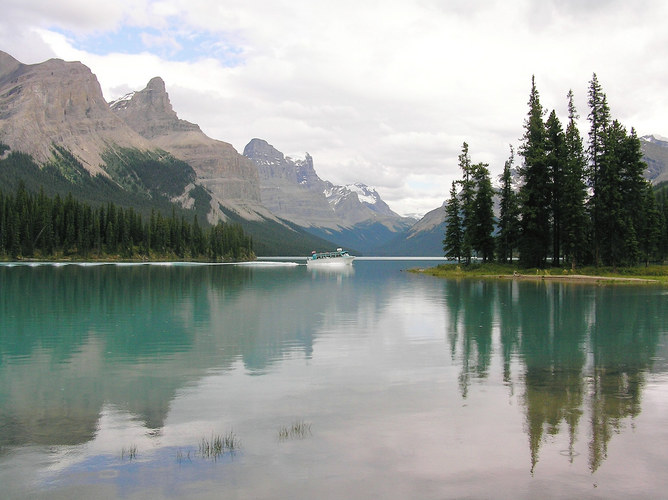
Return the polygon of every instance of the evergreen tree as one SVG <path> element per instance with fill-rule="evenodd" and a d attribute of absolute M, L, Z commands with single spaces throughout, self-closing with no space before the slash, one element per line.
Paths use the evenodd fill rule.
<path fill-rule="evenodd" d="M 552 266 L 560 266 L 561 251 L 563 204 L 564 174 L 566 158 L 565 136 L 560 122 L 556 115 L 556 111 L 552 110 L 546 123 L 546 158 L 549 175 L 550 197 L 551 201 L 552 249 Z"/>
<path fill-rule="evenodd" d="M 460 205 L 456 189 L 456 184 L 453 180 L 450 192 L 450 197 L 445 208 L 446 215 L 445 219 L 446 225 L 445 238 L 443 242 L 444 253 L 446 257 L 455 258 L 461 263 L 462 249 L 462 232 L 460 212 Z"/>
<path fill-rule="evenodd" d="M 468 144 L 464 142 L 462 148 L 462 153 L 458 156 L 459 166 L 462 171 L 462 180 L 459 182 L 461 186 L 461 204 L 462 220 L 461 224 L 462 230 L 462 256 L 465 260 L 466 264 L 470 264 L 472 255 L 473 245 L 472 241 L 473 237 L 473 217 L 475 189 L 475 181 L 473 177 L 473 169 L 469 153 Z"/>
<path fill-rule="evenodd" d="M 598 212 L 598 224 L 599 258 L 601 263 L 615 267 L 621 264 L 632 264 L 638 262 L 640 255 L 638 236 L 642 215 L 644 186 L 645 182 L 642 177 L 643 165 L 639 142 L 634 132 L 629 136 L 623 126 L 616 119 L 607 131 L 604 152 L 600 159 L 598 175 L 598 191 L 596 204 Z"/>
<path fill-rule="evenodd" d="M 514 151 L 512 145 L 510 145 L 510 158 L 505 162 L 501 182 L 499 225 L 499 233 L 497 237 L 497 255 L 500 262 L 512 262 L 513 252 L 517 245 L 519 234 L 519 209 L 517 196 L 513 189 L 512 182 L 512 168 L 514 161 Z"/>
<path fill-rule="evenodd" d="M 520 172 L 523 179 L 523 184 L 520 190 L 521 234 L 519 243 L 520 255 L 523 264 L 534 267 L 545 267 L 550 245 L 550 209 L 551 201 L 550 196 L 551 188 L 545 148 L 546 140 L 546 133 L 542 117 L 543 110 L 533 76 L 529 102 L 529 111 L 520 152 L 524 159 Z"/>
<path fill-rule="evenodd" d="M 193 217 L 192 233 L 191 256 L 194 257 L 198 257 L 202 256 L 206 254 L 205 240 L 205 236 L 198 222 L 197 216 Z"/>
<path fill-rule="evenodd" d="M 650 183 L 646 182 L 643 194 L 643 203 L 642 216 L 640 220 L 639 234 L 641 243 L 640 247 L 642 259 L 647 267 L 652 260 L 659 260 L 661 257 L 661 248 L 663 228 L 664 224 L 663 215 L 659 207 Z"/>
<path fill-rule="evenodd" d="M 483 262 L 487 262 L 493 258 L 494 250 L 494 239 L 493 235 L 494 225 L 493 202 L 493 192 L 488 165 L 483 163 L 479 163 L 473 166 L 473 177 L 475 184 L 475 195 L 473 203 L 473 209 L 471 229 L 472 241 L 472 247 L 483 260 Z"/>
<path fill-rule="evenodd" d="M 0 255 L 6 254 L 6 242 L 7 222 L 6 220 L 7 216 L 6 199 L 1 191 L 0 194 Z M 0 145 L 0 151 L 1 149 L 1 143 Z"/>
<path fill-rule="evenodd" d="M 642 228 L 647 222 L 648 213 L 644 210 L 648 208 L 645 198 L 649 182 L 645 179 L 643 174 L 647 167 L 644 161 L 640 141 L 633 127 L 624 141 L 623 156 L 621 160 L 621 180 L 620 187 L 623 197 L 623 205 L 628 213 L 633 227 L 633 234 L 637 239 L 637 245 L 627 244 L 628 255 L 634 264 L 640 261 L 640 249 Z"/>
<path fill-rule="evenodd" d="M 660 185 L 654 188 L 655 197 L 657 209 L 659 213 L 660 232 L 658 258 L 663 259 L 668 256 L 668 183 L 661 183 Z"/>
<path fill-rule="evenodd" d="M 575 270 L 577 263 L 581 263 L 584 258 L 585 249 L 586 221 L 584 205 L 586 197 L 586 186 L 584 180 L 584 175 L 586 164 L 582 139 L 576 123 L 578 117 L 573 100 L 573 91 L 568 91 L 568 100 L 569 119 L 565 136 L 565 159 L 563 177 L 561 227 L 562 249 L 566 262 L 570 263 L 571 269 Z"/>
<path fill-rule="evenodd" d="M 599 186 L 601 165 L 606 148 L 607 129 L 610 125 L 610 113 L 606 96 L 603 91 L 594 72 L 589 88 L 588 101 L 590 112 L 588 117 L 590 122 L 589 143 L 589 159 L 588 180 L 593 193 L 589 201 L 589 210 L 592 223 L 592 237 L 594 261 L 597 266 L 600 261 L 600 232 L 603 224 L 600 220 L 601 211 Z"/>

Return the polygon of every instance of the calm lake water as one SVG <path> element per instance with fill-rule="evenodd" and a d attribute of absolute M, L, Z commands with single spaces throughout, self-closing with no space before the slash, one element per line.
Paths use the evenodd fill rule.
<path fill-rule="evenodd" d="M 428 262 L 357 260 L 349 273 L 313 271 L 302 265 L 0 265 L 0 497 L 5 498 L 297 498 L 301 499 L 586 498 L 666 498 L 668 483 L 668 289 L 654 286 L 565 284 L 536 282 L 445 280 L 407 273 L 401 269 L 432 265 Z M 206 448 L 221 436 L 221 449 Z"/>

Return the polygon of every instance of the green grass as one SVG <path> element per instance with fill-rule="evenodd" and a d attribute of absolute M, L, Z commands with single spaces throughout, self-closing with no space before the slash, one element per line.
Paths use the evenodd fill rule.
<path fill-rule="evenodd" d="M 410 271 L 434 276 L 452 278 L 475 277 L 493 277 L 513 275 L 515 272 L 525 276 L 558 276 L 581 275 L 620 278 L 635 278 L 653 280 L 668 285 L 668 266 L 664 265 L 621 267 L 614 269 L 610 267 L 596 267 L 592 266 L 579 268 L 573 271 L 567 268 L 555 267 L 549 267 L 544 269 L 532 268 L 522 268 L 518 264 L 480 263 L 475 262 L 469 265 L 461 264 L 441 264 L 435 267 L 423 269 L 414 269 Z"/>

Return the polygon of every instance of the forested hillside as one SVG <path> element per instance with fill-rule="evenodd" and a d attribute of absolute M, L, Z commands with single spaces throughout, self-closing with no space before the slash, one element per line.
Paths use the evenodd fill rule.
<path fill-rule="evenodd" d="M 194 259 L 249 258 L 251 253 L 220 255 L 216 247 L 203 252 L 200 247 L 189 248 L 186 235 L 199 227 L 205 236 L 212 229 L 207 218 L 211 201 L 209 193 L 200 185 L 190 184 L 188 192 L 190 203 L 188 208 L 173 202 L 169 196 L 182 192 L 193 178 L 192 167 L 166 153 L 160 154 L 120 148 L 107 153 L 107 166 L 113 178 L 101 175 L 92 176 L 66 149 L 54 146 L 52 159 L 46 165 L 38 166 L 30 155 L 14 152 L 7 154 L 7 146 L 0 144 L 0 184 L 6 205 L 19 189 L 28 196 L 37 196 L 62 201 L 69 199 L 76 205 L 89 207 L 92 217 L 99 209 L 103 231 L 100 236 L 102 240 L 95 246 L 83 227 L 76 229 L 85 232 L 76 238 L 80 245 L 72 245 L 70 240 L 60 239 L 58 245 L 43 247 L 44 241 L 42 236 L 37 240 L 34 250 L 26 239 L 30 233 L 35 238 L 35 233 L 24 231 L 20 237 L 16 231 L 9 235 L 11 220 L 0 227 L 0 238 L 4 243 L 0 249 L 0 258 L 34 257 L 101 258 L 190 258 Z M 246 238 L 252 233 L 253 253 L 260 255 L 307 255 L 312 249 L 328 249 L 332 244 L 307 233 L 301 228 L 287 222 L 282 224 L 269 220 L 247 220 L 230 210 L 219 207 L 227 218 L 226 228 L 236 227 Z M 106 242 L 106 211 L 110 205 L 131 219 L 139 218 L 144 222 L 140 225 L 135 221 L 132 225 L 132 245 L 117 239 L 127 237 L 120 233 Z M 179 242 L 173 237 L 164 245 L 156 238 L 154 225 L 150 234 L 142 235 L 148 220 L 162 222 L 170 227 L 169 234 L 184 233 L 185 242 Z M 29 212 L 18 210 L 19 218 L 27 216 Z M 112 221 L 112 228 L 121 229 L 116 221 Z M 24 225 L 32 227 L 32 222 L 24 221 Z M 139 245 L 146 240 L 150 247 Z"/>
<path fill-rule="evenodd" d="M 54 258 L 97 259 L 181 259 L 214 261 L 233 260 L 247 260 L 253 258 L 252 239 L 245 235 L 240 225 L 220 223 L 205 230 L 199 224 L 195 215 L 191 224 L 173 211 L 171 217 L 163 217 L 160 213 L 152 212 L 149 221 L 143 221 L 141 215 L 132 208 L 121 208 L 110 202 L 105 205 L 94 206 L 78 201 L 70 193 L 64 198 L 57 194 L 52 198 L 47 196 L 42 188 L 37 195 L 29 193 L 21 182 L 14 194 L 0 191 L 0 258 Z"/>

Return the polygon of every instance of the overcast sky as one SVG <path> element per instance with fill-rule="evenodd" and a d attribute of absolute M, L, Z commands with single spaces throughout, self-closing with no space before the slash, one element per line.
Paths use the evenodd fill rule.
<path fill-rule="evenodd" d="M 341 0 L 331 1 L 309 0 L 4 0 L 0 20 L 0 48 L 24 63 L 37 63 L 53 57 L 84 62 L 97 75 L 107 101 L 133 90 L 142 90 L 153 76 L 163 77 L 174 108 L 180 117 L 198 124 L 208 136 L 231 143 L 240 152 L 253 137 L 263 138 L 287 155 L 312 154 L 319 177 L 340 184 L 359 182 L 375 187 L 392 209 L 401 214 L 423 213 L 441 205 L 447 197 L 451 181 L 459 177 L 457 156 L 466 140 L 473 162 L 487 162 L 496 178 L 509 154 L 509 145 L 519 146 L 528 105 L 531 78 L 534 74 L 543 106 L 566 120 L 566 93 L 572 88 L 582 120 L 581 132 L 587 136 L 587 87 L 595 71 L 608 99 L 613 117 L 640 134 L 668 135 L 668 3 L 664 0 L 501 0 Z"/>

